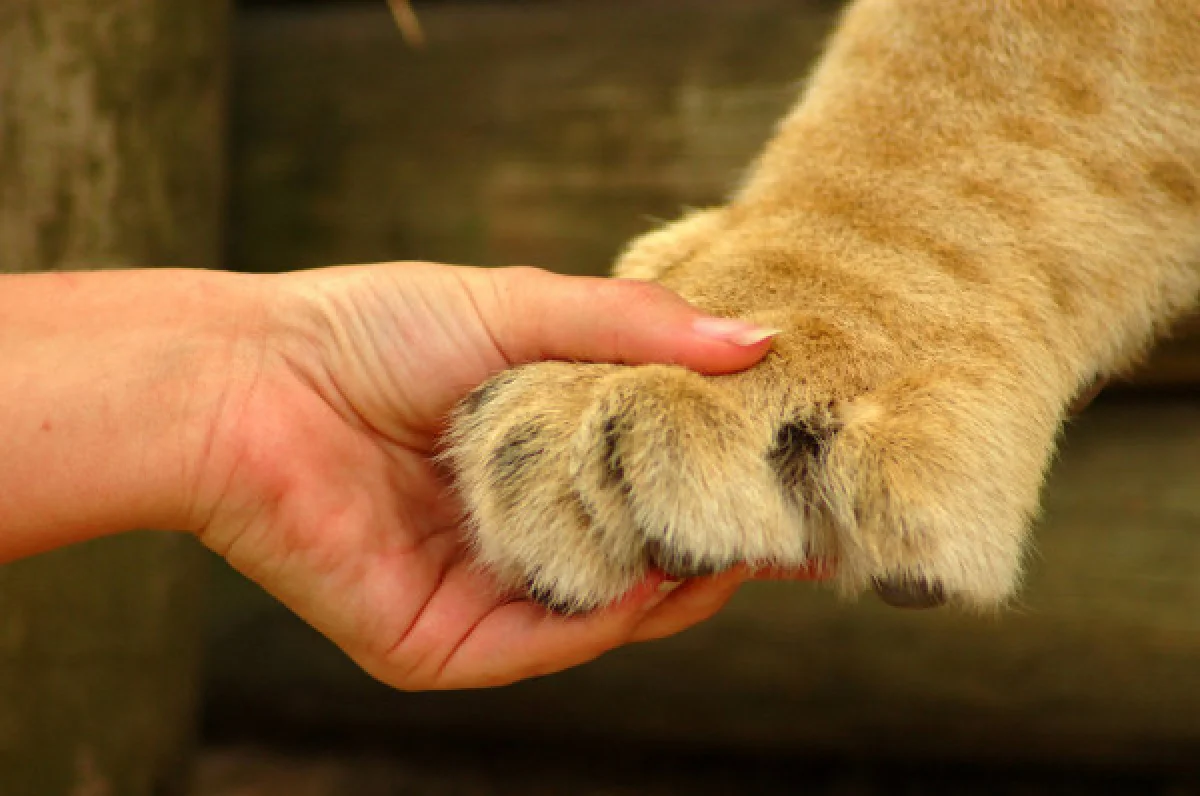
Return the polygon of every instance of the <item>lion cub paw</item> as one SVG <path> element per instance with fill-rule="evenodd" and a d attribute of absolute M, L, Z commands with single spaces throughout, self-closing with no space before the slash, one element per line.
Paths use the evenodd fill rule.
<path fill-rule="evenodd" d="M 765 454 L 773 442 L 764 425 L 751 422 L 732 396 L 691 371 L 667 366 L 626 367 L 545 363 L 506 371 L 473 393 L 459 410 L 452 435 L 451 457 L 466 505 L 474 521 L 476 551 L 506 584 L 519 584 L 547 604 L 562 611 L 585 611 L 618 598 L 655 567 L 679 578 L 718 572 L 742 561 L 802 565 L 808 557 L 804 536 Z"/>
<path fill-rule="evenodd" d="M 1003 601 L 1015 585 L 1023 531 L 1036 500 L 1046 453 L 1020 413 L 987 410 L 969 386 L 935 377 L 899 379 L 846 401 L 822 401 L 789 393 L 767 368 L 727 377 L 704 377 L 673 366 L 623 366 L 541 363 L 503 372 L 469 396 L 453 419 L 449 454 L 472 525 L 477 557 L 505 583 L 562 612 L 586 611 L 617 599 L 655 568 L 680 578 L 717 572 L 738 564 L 788 568 L 835 560 L 836 580 L 845 593 L 872 587 L 890 604 L 925 608 L 950 600 L 981 607 Z"/>

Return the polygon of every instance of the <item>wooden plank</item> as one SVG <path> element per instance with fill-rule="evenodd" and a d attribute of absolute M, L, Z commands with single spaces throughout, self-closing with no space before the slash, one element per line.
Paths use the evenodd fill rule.
<path fill-rule="evenodd" d="M 220 0 L 97 0 L 57 3 L 4 1 L 0 6 L 0 272 L 160 265 L 219 266 L 226 67 L 229 4 Z M 145 796 L 179 793 L 193 739 L 200 653 L 199 632 L 203 559 L 194 540 L 178 535 L 135 534 L 98 541 L 0 567 L 0 792 L 7 794 L 122 794 Z"/>
<path fill-rule="evenodd" d="M 1146 388 L 1163 388 L 1194 387 L 1200 384 L 1200 315 L 1192 315 L 1177 324 L 1168 338 L 1160 343 L 1150 354 L 1145 364 L 1129 375 L 1121 387 Z"/>
<path fill-rule="evenodd" d="M 652 226 L 652 218 L 674 218 L 685 205 L 717 202 L 795 94 L 795 85 L 828 23 L 828 13 L 780 14 L 787 2 L 696 3 L 659 1 L 634 4 L 550 3 L 518 8 L 472 5 L 421 12 L 430 44 L 419 53 L 404 46 L 383 6 L 335 13 L 251 14 L 242 22 L 238 53 L 242 78 L 235 96 L 232 255 L 236 267 L 257 271 L 353 259 L 420 258 L 500 265 L 533 261 L 572 272 L 602 273 L 621 241 Z M 779 26 L 794 50 L 785 59 L 753 42 Z M 731 24 L 743 35 L 727 35 Z"/>
<path fill-rule="evenodd" d="M 690 207 L 720 202 L 798 92 L 799 82 L 834 18 L 833 4 L 772 0 L 647 0 L 640 2 L 439 6 L 420 11 L 429 44 L 417 51 L 403 43 L 384 4 L 313 12 L 265 11 L 246 15 L 240 27 L 234 121 L 231 259 L 239 270 L 270 270 L 353 261 L 423 259 L 493 265 L 532 263 L 572 273 L 603 273 L 623 241 Z M 1200 334 L 1196 326 L 1160 352 L 1154 366 L 1134 379 L 1143 384 L 1200 383 Z"/>
<path fill-rule="evenodd" d="M 194 796 L 387 796 L 391 794 L 445 794 L 611 796 L 622 793 L 639 796 L 723 796 L 749 794 L 756 796 L 892 796 L 896 794 L 990 794 L 994 796 L 1026 796 L 1030 794 L 1194 794 L 1196 787 L 1188 772 L 1091 770 L 1076 766 L 1067 770 L 1021 767 L 860 764 L 843 760 L 820 760 L 798 755 L 734 754 L 711 749 L 693 750 L 631 745 L 613 748 L 584 745 L 499 743 L 463 745 L 434 737 L 429 744 L 410 739 L 403 745 L 364 753 L 362 749 L 281 751 L 249 745 L 206 749 L 198 763 Z"/>

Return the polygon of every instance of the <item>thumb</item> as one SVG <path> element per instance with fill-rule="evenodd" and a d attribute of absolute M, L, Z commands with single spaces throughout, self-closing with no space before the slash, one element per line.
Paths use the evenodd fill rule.
<path fill-rule="evenodd" d="M 653 283 L 620 279 L 564 276 L 533 268 L 520 267 L 474 271 L 468 282 L 483 320 L 510 365 L 549 359 L 610 362 L 629 364 L 660 363 L 679 364 L 702 373 L 717 374 L 742 370 L 758 362 L 766 354 L 776 331 L 735 319 L 716 318 L 700 312 L 670 290 Z M 489 279 L 490 285 L 479 284 L 478 279 Z"/>

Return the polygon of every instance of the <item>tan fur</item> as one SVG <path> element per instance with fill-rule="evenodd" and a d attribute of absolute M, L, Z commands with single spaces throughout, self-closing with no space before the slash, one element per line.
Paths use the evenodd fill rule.
<path fill-rule="evenodd" d="M 1129 367 L 1156 334 L 1197 299 L 1200 247 L 1200 1 L 1187 0 L 862 0 L 849 9 L 800 101 L 729 204 L 685 218 L 630 245 L 615 275 L 660 281 L 706 310 L 784 329 L 767 361 L 744 374 L 706 379 L 678 368 L 545 364 L 519 368 L 483 390 L 455 418 L 452 453 L 483 563 L 558 607 L 584 610 L 618 597 L 654 564 L 683 573 L 723 568 L 737 561 L 790 565 L 812 556 L 836 557 L 840 587 L 851 593 L 878 579 L 943 591 L 969 606 L 993 606 L 1013 594 L 1026 532 L 1066 409 L 1095 379 Z"/>

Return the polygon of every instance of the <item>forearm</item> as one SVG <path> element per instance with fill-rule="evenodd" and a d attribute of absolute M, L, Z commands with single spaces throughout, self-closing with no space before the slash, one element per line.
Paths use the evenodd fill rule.
<path fill-rule="evenodd" d="M 0 562 L 78 541 L 140 527 L 187 529 L 197 521 L 196 489 L 208 439 L 236 372 L 247 367 L 241 346 L 254 315 L 245 277 L 205 271 L 157 271 L 38 274 L 0 277 L 0 482 Z"/>

